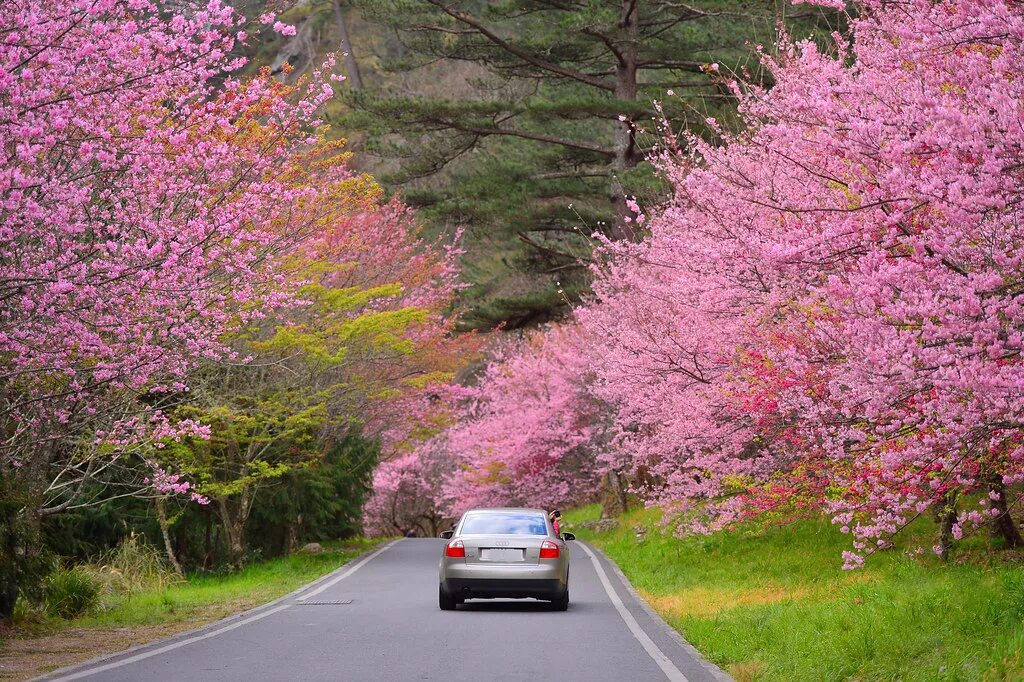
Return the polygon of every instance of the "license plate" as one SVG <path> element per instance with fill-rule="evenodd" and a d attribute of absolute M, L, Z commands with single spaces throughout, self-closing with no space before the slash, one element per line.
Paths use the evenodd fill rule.
<path fill-rule="evenodd" d="M 480 561 L 520 562 L 524 560 L 524 549 L 497 548 L 482 548 L 480 552 Z"/>

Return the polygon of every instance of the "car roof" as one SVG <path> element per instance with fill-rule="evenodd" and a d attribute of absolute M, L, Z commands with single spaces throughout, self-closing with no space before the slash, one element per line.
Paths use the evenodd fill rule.
<path fill-rule="evenodd" d="M 507 513 L 511 512 L 516 513 L 534 513 L 546 516 L 547 512 L 543 510 L 534 508 L 514 507 L 505 507 L 501 508 L 476 508 L 467 510 L 464 515 L 472 513 Z"/>

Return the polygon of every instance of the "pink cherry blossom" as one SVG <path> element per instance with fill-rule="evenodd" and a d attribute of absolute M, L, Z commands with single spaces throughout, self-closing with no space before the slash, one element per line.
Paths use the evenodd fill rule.
<path fill-rule="evenodd" d="M 854 569 L 920 515 L 976 491 L 1000 501 L 998 490 L 1024 480 L 1024 305 L 1021 301 L 1024 91 L 1024 11 L 1007 0 L 886 2 L 859 2 L 848 33 L 835 35 L 830 46 L 781 39 L 775 57 L 762 56 L 775 84 L 768 90 L 733 81 L 726 84 L 739 99 L 745 129 L 714 146 L 693 136 L 670 141 L 654 160 L 675 191 L 668 204 L 644 211 L 649 238 L 640 244 L 608 244 L 595 271 L 595 299 L 575 311 L 573 320 L 494 358 L 446 437 L 458 471 L 447 497 L 464 503 L 536 502 L 593 488 L 594 475 L 613 465 L 628 474 L 635 492 L 666 509 L 669 523 L 680 533 L 706 533 L 769 511 L 775 516 L 825 512 L 853 538 L 843 564 Z M 963 535 L 992 515 L 982 505 L 958 515 L 952 535 Z M 559 478 L 568 452 L 585 453 L 572 479 Z"/>
<path fill-rule="evenodd" d="M 315 186 L 296 182 L 309 146 L 316 142 L 317 111 L 331 95 L 319 71 L 305 89 L 293 93 L 265 73 L 243 83 L 231 76 L 243 64 L 234 56 L 243 19 L 220 0 L 177 3 L 173 16 L 157 1 L 70 0 L 64 3 L 27 0 L 0 4 L 0 137 L 6 146 L 0 165 L 0 417 L 6 436 L 0 450 L 0 468 L 17 462 L 51 482 L 44 504 L 57 510 L 70 502 L 68 477 L 91 478 L 119 463 L 137 460 L 164 439 L 200 433 L 190 423 L 169 427 L 160 410 L 186 388 L 188 371 L 201 361 L 231 357 L 223 336 L 280 301 L 284 256 L 316 226 Z"/>
<path fill-rule="evenodd" d="M 279 21 L 276 21 L 273 26 L 273 31 L 285 36 L 292 36 L 296 35 L 296 27 Z"/>

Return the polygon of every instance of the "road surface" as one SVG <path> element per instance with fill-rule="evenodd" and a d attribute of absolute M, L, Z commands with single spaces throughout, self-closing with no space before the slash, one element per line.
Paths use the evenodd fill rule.
<path fill-rule="evenodd" d="M 570 605 L 568 612 L 553 612 L 543 601 L 470 601 L 455 611 L 441 612 L 437 605 L 437 565 L 444 541 L 428 539 L 404 539 L 390 544 L 294 594 L 238 617 L 94 662 L 56 672 L 45 679 L 131 682 L 304 680 L 443 680 L 447 682 L 509 680 L 647 681 L 703 682 L 728 679 L 700 657 L 639 601 L 607 558 L 580 542 L 571 544 Z"/>

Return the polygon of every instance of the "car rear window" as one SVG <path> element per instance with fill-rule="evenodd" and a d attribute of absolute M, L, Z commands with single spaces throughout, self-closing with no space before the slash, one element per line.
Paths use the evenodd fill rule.
<path fill-rule="evenodd" d="M 461 530 L 461 534 L 498 534 L 521 535 L 548 535 L 545 516 L 529 513 L 484 513 L 482 514 L 471 514 L 466 517 Z"/>

